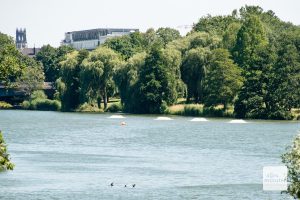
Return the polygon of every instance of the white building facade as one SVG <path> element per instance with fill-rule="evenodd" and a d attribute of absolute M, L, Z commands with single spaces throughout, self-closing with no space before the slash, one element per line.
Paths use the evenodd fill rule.
<path fill-rule="evenodd" d="M 108 38 L 117 37 L 125 35 L 129 35 L 131 33 L 140 31 L 137 29 L 131 29 L 115 28 L 117 29 L 111 28 L 98 28 L 100 29 L 96 29 L 77 31 L 69 32 L 65 33 L 65 38 L 62 42 L 61 44 L 64 45 L 68 45 L 78 50 L 83 49 L 91 50 L 95 49 L 100 45 L 104 43 Z"/>

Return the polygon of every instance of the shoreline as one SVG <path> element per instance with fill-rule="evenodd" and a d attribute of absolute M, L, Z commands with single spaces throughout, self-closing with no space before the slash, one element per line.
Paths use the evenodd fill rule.
<path fill-rule="evenodd" d="M 198 115 L 200 116 L 193 115 L 173 114 L 169 113 L 155 114 L 149 114 L 143 113 L 145 114 L 136 113 L 116 112 L 104 112 L 106 111 L 101 112 L 97 111 L 98 112 L 88 111 L 61 111 L 41 110 L 34 110 L 10 108 L 8 109 L 0 109 L 0 113 L 2 111 L 23 111 L 42 112 L 48 112 L 67 113 L 86 114 L 100 114 L 109 115 L 107 114 L 115 115 L 119 114 L 124 115 L 144 116 L 156 116 L 154 117 L 163 116 L 169 117 L 172 116 L 177 117 L 196 118 L 218 119 L 228 119 L 232 120 L 237 119 L 248 120 L 253 121 L 251 120 L 260 121 L 266 121 L 287 122 L 300 122 L 300 119 L 296 119 L 296 118 L 290 120 L 278 119 L 265 119 L 245 118 L 237 118 L 225 116 L 210 116 Z"/>

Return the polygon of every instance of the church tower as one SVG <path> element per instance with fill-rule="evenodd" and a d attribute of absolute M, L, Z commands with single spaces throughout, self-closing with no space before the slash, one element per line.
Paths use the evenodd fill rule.
<path fill-rule="evenodd" d="M 17 28 L 16 31 L 16 47 L 19 49 L 27 48 L 26 30 L 25 27 L 23 30 L 22 28 L 20 29 Z"/>

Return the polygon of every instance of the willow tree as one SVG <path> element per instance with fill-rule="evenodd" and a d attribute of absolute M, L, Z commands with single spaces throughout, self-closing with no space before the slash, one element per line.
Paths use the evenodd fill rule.
<path fill-rule="evenodd" d="M 198 103 L 203 101 L 204 89 L 204 82 L 207 71 L 208 65 L 209 64 L 208 59 L 211 53 L 211 51 L 205 48 L 200 47 L 198 48 L 189 50 L 186 54 L 181 67 L 181 73 L 182 79 L 187 86 L 187 102 L 190 102 L 191 98 L 194 98 L 195 102 Z"/>
<path fill-rule="evenodd" d="M 61 67 L 60 72 L 60 77 L 56 82 L 62 104 L 62 110 L 65 111 L 74 110 L 79 106 L 80 100 L 79 92 L 80 92 L 79 78 L 80 74 L 81 66 L 82 61 L 88 56 L 88 54 L 87 50 L 81 50 L 78 52 L 79 51 L 74 51 L 70 53 L 67 54 L 65 58 L 66 59 L 61 62 L 60 63 Z"/>
<path fill-rule="evenodd" d="M 133 110 L 135 100 L 134 93 L 134 86 L 136 83 L 138 79 L 138 73 L 145 63 L 145 58 L 147 54 L 144 52 L 140 53 L 138 53 L 133 56 L 127 60 L 124 64 L 118 67 L 114 76 L 114 80 L 117 86 L 118 86 L 119 94 L 121 99 L 121 103 L 123 104 L 125 111 L 129 111 Z"/>
<path fill-rule="evenodd" d="M 104 109 L 107 108 L 109 89 L 113 83 L 113 76 L 116 68 L 121 62 L 120 55 L 110 49 L 106 47 L 99 47 L 90 53 L 88 57 L 82 61 L 82 68 L 80 74 L 81 84 L 84 89 L 85 87 L 85 95 L 87 91 L 94 91 L 91 95 L 99 94 L 103 100 L 104 104 Z"/>
<path fill-rule="evenodd" d="M 147 55 L 145 59 L 144 65 L 139 68 L 138 73 L 138 78 L 137 82 L 133 86 L 133 91 L 134 101 L 130 102 L 132 110 L 132 112 L 141 113 L 160 113 L 164 112 L 167 106 L 173 104 L 177 99 L 177 85 L 179 77 L 178 78 L 177 72 L 179 71 L 180 61 L 180 53 L 172 50 L 163 49 L 159 46 L 153 46 Z"/>

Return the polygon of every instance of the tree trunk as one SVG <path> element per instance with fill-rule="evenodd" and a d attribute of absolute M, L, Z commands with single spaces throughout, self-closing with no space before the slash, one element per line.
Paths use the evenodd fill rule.
<path fill-rule="evenodd" d="M 100 97 L 98 97 L 97 100 L 98 108 L 101 109 L 101 102 L 102 98 Z"/>
<path fill-rule="evenodd" d="M 103 98 L 104 104 L 104 110 L 106 110 L 107 106 L 107 94 L 106 87 L 104 87 L 104 100 Z"/>
<path fill-rule="evenodd" d="M 224 106 L 223 111 L 225 112 L 226 111 L 228 106 L 226 102 L 223 103 Z"/>

